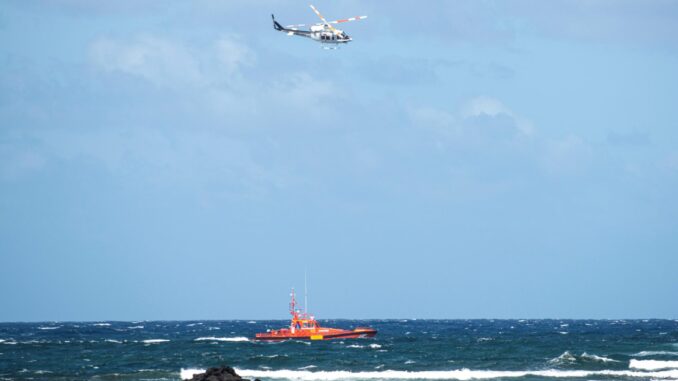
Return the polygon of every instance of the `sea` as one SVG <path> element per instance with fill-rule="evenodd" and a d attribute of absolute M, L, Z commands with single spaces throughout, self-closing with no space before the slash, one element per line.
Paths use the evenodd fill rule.
<path fill-rule="evenodd" d="M 308 381 L 397 380 L 678 380 L 678 320 L 405 320 L 319 320 L 323 326 L 349 329 L 360 326 L 371 326 L 379 331 L 375 338 L 314 341 L 257 342 L 252 340 L 255 333 L 286 326 L 288 321 L 177 321 L 0 323 L 0 380 L 181 380 L 209 367 L 231 365 L 242 377 L 264 381 L 295 380 Z"/>

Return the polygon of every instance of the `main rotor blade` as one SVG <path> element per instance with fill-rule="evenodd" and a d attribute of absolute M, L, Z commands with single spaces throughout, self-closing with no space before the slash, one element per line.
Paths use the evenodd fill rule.
<path fill-rule="evenodd" d="M 310 7 L 329 29 L 330 29 L 337 35 L 341 34 L 340 32 L 329 23 L 312 4 L 310 4 Z"/>
<path fill-rule="evenodd" d="M 352 18 L 337 20 L 333 21 L 329 21 L 328 23 L 332 24 L 345 23 L 343 22 L 357 21 L 362 20 L 367 18 L 367 16 L 357 16 Z"/>

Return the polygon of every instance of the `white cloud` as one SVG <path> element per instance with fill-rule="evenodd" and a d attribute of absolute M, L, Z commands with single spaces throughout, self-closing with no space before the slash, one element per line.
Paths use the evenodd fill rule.
<path fill-rule="evenodd" d="M 41 170 L 46 164 L 46 159 L 40 153 L 33 149 L 21 149 L 7 145 L 0 145 L 0 179 L 8 180 L 17 178 L 22 176 L 23 174 Z"/>
<path fill-rule="evenodd" d="M 512 110 L 499 100 L 488 96 L 480 96 L 472 99 L 463 106 L 461 113 L 463 117 L 468 118 L 483 116 L 483 115 L 493 117 L 504 115 L 513 119 L 518 130 L 523 134 L 530 135 L 534 132 L 534 128 L 531 122 L 527 119 L 516 114 Z"/>
<path fill-rule="evenodd" d="M 145 79 L 159 86 L 174 87 L 188 85 L 203 84 L 205 80 L 201 72 L 199 63 L 191 52 L 181 45 L 164 39 L 145 35 L 130 42 L 122 42 L 109 39 L 102 39 L 95 42 L 91 47 L 90 54 L 93 61 L 100 68 L 108 72 L 118 71 Z"/>
<path fill-rule="evenodd" d="M 330 81 L 317 79 L 305 72 L 297 72 L 290 74 L 278 82 L 273 84 L 274 89 L 273 93 L 276 99 L 274 101 L 285 107 L 302 108 L 305 112 L 328 116 L 326 115 L 337 107 L 327 108 L 327 101 L 337 100 L 338 101 L 344 99 L 344 93 Z"/>
<path fill-rule="evenodd" d="M 518 115 L 498 99 L 486 96 L 479 96 L 466 101 L 456 114 L 446 110 L 428 106 L 409 108 L 408 114 L 412 122 L 423 127 L 432 128 L 447 135 L 460 136 L 474 128 L 478 130 L 484 128 L 489 129 L 497 126 L 490 126 L 484 118 L 496 118 L 500 123 L 500 128 L 506 130 L 510 133 L 512 129 L 523 135 L 528 136 L 533 135 L 534 127 L 528 119 Z M 502 117 L 505 121 L 499 121 Z"/>
<path fill-rule="evenodd" d="M 232 75 L 238 71 L 242 66 L 251 65 L 254 63 L 254 53 L 245 45 L 240 42 L 235 38 L 229 37 L 221 37 L 216 43 L 216 55 L 218 59 L 224 66 L 227 72 Z"/>
<path fill-rule="evenodd" d="M 542 160 L 544 167 L 549 174 L 566 175 L 573 175 L 582 172 L 593 158 L 593 150 L 591 146 L 579 136 L 573 135 L 569 135 L 564 138 L 552 141 L 546 143 L 546 150 Z"/>
<path fill-rule="evenodd" d="M 447 111 L 432 107 L 422 106 L 424 107 L 408 108 L 408 115 L 413 123 L 420 126 L 434 129 L 443 134 L 456 134 L 460 133 L 460 126 L 455 116 L 451 113 Z"/>
<path fill-rule="evenodd" d="M 465 104 L 462 110 L 462 115 L 465 117 L 472 117 L 484 115 L 493 116 L 504 114 L 511 116 L 513 115 L 512 111 L 497 99 L 485 96 L 481 96 L 472 99 Z"/>
<path fill-rule="evenodd" d="M 253 52 L 234 36 L 224 36 L 215 41 L 212 49 L 189 49 L 180 42 L 158 37 L 145 35 L 129 41 L 120 41 L 106 38 L 95 41 L 90 48 L 90 56 L 93 63 L 99 68 L 107 72 L 119 72 L 142 78 L 158 86 L 174 88 L 217 86 L 237 75 L 241 67 L 252 64 L 255 60 Z"/>

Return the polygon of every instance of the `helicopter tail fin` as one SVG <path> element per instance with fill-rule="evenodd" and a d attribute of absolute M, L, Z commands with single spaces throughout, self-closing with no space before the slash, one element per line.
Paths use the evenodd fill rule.
<path fill-rule="evenodd" d="M 273 25 L 274 29 L 279 31 L 284 30 L 286 29 L 280 24 L 276 21 L 274 15 L 272 14 Z"/>

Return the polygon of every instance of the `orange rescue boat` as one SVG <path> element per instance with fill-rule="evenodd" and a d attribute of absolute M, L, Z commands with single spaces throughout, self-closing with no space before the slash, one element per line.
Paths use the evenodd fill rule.
<path fill-rule="evenodd" d="M 292 339 L 311 340 L 321 340 L 374 337 L 378 331 L 369 327 L 358 327 L 352 330 L 321 327 L 314 317 L 306 312 L 302 312 L 295 307 L 297 307 L 294 290 L 292 288 L 290 307 L 290 313 L 292 317 L 289 328 L 284 328 L 276 330 L 268 330 L 264 333 L 257 333 L 254 340 L 271 341 L 275 341 Z"/>

